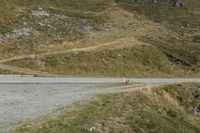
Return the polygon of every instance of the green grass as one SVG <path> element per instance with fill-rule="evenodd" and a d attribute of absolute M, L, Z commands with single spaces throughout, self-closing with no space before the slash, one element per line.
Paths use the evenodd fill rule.
<path fill-rule="evenodd" d="M 44 2 L 37 0 L 7 1 L 3 0 L 0 5 L 1 16 L 0 21 L 0 34 L 6 35 L 15 29 L 19 29 L 25 22 L 27 27 L 32 27 L 37 34 L 9 39 L 0 46 L 0 59 L 3 59 L 21 55 L 38 54 L 52 51 L 56 51 L 96 45 L 97 44 L 112 41 L 129 36 L 132 36 L 142 41 L 152 45 L 151 47 L 145 47 L 129 48 L 117 50 L 109 50 L 90 52 L 69 53 L 58 55 L 53 55 L 50 57 L 41 57 L 37 60 L 33 59 L 16 60 L 12 62 L 6 63 L 12 65 L 45 71 L 52 73 L 64 75 L 93 76 L 121 76 L 125 75 L 130 76 L 160 76 L 164 77 L 175 76 L 199 76 L 200 70 L 200 47 L 199 42 L 200 18 L 199 14 L 200 4 L 199 0 L 193 0 L 187 1 L 186 5 L 182 8 L 176 8 L 169 4 L 165 4 L 161 1 L 156 4 L 150 4 L 148 0 L 145 4 L 131 3 L 126 0 L 76 0 L 72 2 L 71 0 L 48 0 Z M 32 10 L 37 10 L 40 8 L 52 14 L 66 15 L 73 19 L 63 20 L 56 20 L 54 15 L 48 17 L 46 16 L 34 17 L 30 15 Z M 93 34 L 85 34 L 77 30 L 89 26 L 93 27 Z M 50 27 L 47 25 L 42 27 L 37 23 L 45 21 L 50 22 Z M 119 52 L 124 57 L 116 57 Z M 118 15 L 111 14 L 115 12 Z M 164 33 L 163 36 L 158 33 Z M 127 45 L 125 41 L 123 45 Z M 68 24 L 68 26 L 63 25 Z"/>
<path fill-rule="evenodd" d="M 154 38 L 150 39 L 146 37 L 141 37 L 142 39 L 149 43 L 153 44 L 159 48 L 162 52 L 166 54 L 166 56 L 170 59 L 173 64 L 180 66 L 189 66 L 187 69 L 199 71 L 200 63 L 200 57 L 199 50 L 200 52 L 199 41 L 199 35 L 198 31 L 200 30 L 200 14 L 198 13 L 200 9 L 200 1 L 196 0 L 191 0 L 186 2 L 185 6 L 182 8 L 177 8 L 172 6 L 172 4 L 168 4 L 161 2 L 156 3 L 158 4 L 153 4 L 148 1 L 144 4 L 132 3 L 127 2 L 129 1 L 117 0 L 116 1 L 119 5 L 121 7 L 128 11 L 133 12 L 135 11 L 144 16 L 157 23 L 159 23 L 164 26 L 169 30 L 170 30 L 174 32 L 179 36 L 174 36 L 172 37 L 168 36 L 164 36 L 161 38 Z"/>
<path fill-rule="evenodd" d="M 190 85 L 185 84 L 185 85 L 180 84 L 178 85 L 174 88 L 172 85 L 170 86 L 165 87 L 164 90 L 169 93 L 179 102 L 181 106 L 183 106 L 187 113 L 194 113 L 194 110 L 199 106 L 200 96 L 199 98 L 200 92 L 199 85 L 192 85 L 188 84 Z M 184 88 L 186 89 L 181 89 Z"/>
<path fill-rule="evenodd" d="M 193 75 L 198 75 L 195 70 L 190 72 L 185 68 L 181 68 L 171 65 L 170 61 L 166 58 L 164 54 L 157 49 L 156 47 L 152 46 L 134 46 L 136 47 L 129 48 L 110 50 L 97 51 L 89 52 L 83 52 L 73 53 L 61 54 L 50 56 L 46 56 L 42 58 L 32 58 L 34 59 L 27 58 L 25 59 L 7 62 L 6 64 L 20 67 L 49 72 L 50 73 L 62 75 L 73 75 L 82 76 L 80 75 L 89 76 L 130 76 L 147 77 L 151 76 L 156 77 L 162 76 L 166 77 L 175 76 L 180 76 L 183 74 L 188 76 Z M 185 73 L 181 72 L 185 71 Z"/>
<path fill-rule="evenodd" d="M 175 7 L 170 4 L 162 3 L 164 2 L 159 2 L 156 4 L 149 3 L 143 4 L 132 3 L 132 4 L 127 1 L 129 0 L 116 0 L 117 4 L 118 2 L 120 6 L 127 10 L 132 11 L 136 11 L 141 14 L 155 21 L 156 22 L 164 24 L 170 28 L 170 29 L 180 33 L 192 33 L 197 32 L 200 28 L 200 24 L 199 26 L 200 20 L 200 15 L 197 13 L 194 12 L 198 12 L 200 8 L 200 1 L 196 0 L 191 0 L 187 1 L 187 2 L 183 8 L 179 8 Z"/>
<path fill-rule="evenodd" d="M 153 39 L 150 40 L 145 38 L 142 38 L 143 41 L 153 44 L 155 46 L 166 55 L 166 56 L 173 64 L 182 68 L 186 70 L 197 72 L 199 72 L 200 60 L 200 56 L 199 52 L 200 48 L 199 44 L 193 44 L 189 42 L 183 41 L 178 41 L 173 38 L 168 38 L 165 40 L 164 38 L 163 40 Z"/>
<path fill-rule="evenodd" d="M 30 59 L 30 58 L 14 61 L 9 62 L 6 64 L 22 67 L 31 69 L 35 69 L 49 72 L 50 73 L 65 75 L 83 75 L 92 76 L 97 75 L 102 76 L 106 75 L 107 76 L 134 76 L 132 75 L 142 76 L 141 72 L 142 73 L 151 74 L 149 75 L 157 74 L 160 72 L 166 73 L 172 71 L 172 66 L 171 68 L 170 63 L 165 56 L 154 47 L 150 46 L 136 46 L 136 47 L 120 49 L 100 51 L 74 53 L 62 54 L 52 56 L 48 56 L 41 58 Z M 41 64 L 43 64 L 43 70 L 41 68 Z"/>
<path fill-rule="evenodd" d="M 106 9 L 111 4 L 112 0 L 108 1 L 100 0 L 76 0 L 72 2 L 71 0 L 62 0 L 56 1 L 52 0 L 48 0 L 44 2 L 38 0 L 34 1 L 30 0 L 25 0 L 20 1 L 16 0 L 13 1 L 9 0 L 2 0 L 0 6 L 0 13 L 1 16 L 0 21 L 0 33 L 4 36 L 12 36 L 13 31 L 17 29 L 26 28 L 33 28 L 31 35 L 27 36 L 22 36 L 13 38 L 9 38 L 9 37 L 5 40 L 4 45 L 0 45 L 1 58 L 11 57 L 18 55 L 36 53 L 40 53 L 48 51 L 49 45 L 55 45 L 60 44 L 61 46 L 63 42 L 72 42 L 83 38 L 88 35 L 81 32 L 82 28 L 89 26 L 93 27 L 93 31 L 99 31 L 103 30 L 104 25 L 106 18 L 102 17 L 104 16 L 95 15 L 96 11 L 102 11 Z M 52 15 L 50 16 L 42 16 L 36 17 L 31 15 L 31 12 L 38 9 L 41 8 L 45 11 L 51 14 L 63 15 L 71 17 L 71 19 L 59 19 Z M 43 24 L 44 26 L 39 25 Z"/>
<path fill-rule="evenodd" d="M 101 11 L 107 8 L 112 4 L 113 0 L 106 0 L 108 1 L 102 0 L 58 0 L 59 1 L 51 0 L 44 1 L 34 0 L 36 1 L 30 0 L 20 0 L 22 1 L 14 0 L 2 0 L 0 6 L 1 16 L 0 21 L 0 25 L 6 24 L 6 25 L 11 27 L 16 26 L 20 24 L 22 20 L 19 19 L 20 16 L 27 15 L 29 10 L 31 9 L 35 9 L 39 8 L 50 9 L 58 10 L 65 13 L 68 11 L 72 11 L 74 10 L 80 13 L 84 11 L 88 11 L 88 13 L 96 11 Z"/>
<path fill-rule="evenodd" d="M 197 101 L 199 102 L 200 99 L 196 98 L 192 98 L 188 107 L 188 97 L 193 97 L 194 88 L 199 88 L 200 86 L 199 84 L 178 84 L 176 85 L 171 85 L 159 88 L 147 89 L 127 93 L 119 94 L 112 94 L 100 96 L 100 99 L 93 101 L 86 105 L 77 108 L 71 111 L 68 110 L 61 115 L 56 118 L 51 119 L 51 118 L 40 120 L 42 121 L 32 122 L 27 124 L 14 130 L 14 132 L 46 133 L 52 132 L 79 133 L 87 133 L 93 126 L 93 132 L 135 132 L 140 133 L 144 132 L 153 133 L 196 133 L 200 131 L 200 121 L 199 117 L 194 115 L 194 111 L 189 111 L 188 110 L 189 105 L 195 110 L 198 105 Z M 179 100 L 180 95 L 182 97 L 182 101 Z M 187 95 L 186 92 L 190 92 Z M 186 102 L 182 102 L 184 100 Z"/>
<path fill-rule="evenodd" d="M 6 74 L 4 75 L 12 74 L 10 75 L 15 74 L 19 74 L 19 75 L 23 73 L 13 72 L 15 71 L 5 70 L 0 68 L 0 72 L 2 75 Z"/>

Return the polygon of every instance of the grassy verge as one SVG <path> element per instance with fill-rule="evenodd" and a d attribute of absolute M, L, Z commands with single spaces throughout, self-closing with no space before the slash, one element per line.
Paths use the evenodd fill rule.
<path fill-rule="evenodd" d="M 56 118 L 52 119 L 51 118 L 39 121 L 34 123 L 30 123 L 19 128 L 13 131 L 16 132 L 28 132 L 32 133 L 43 132 L 41 133 L 58 132 L 82 133 L 87 132 L 135 132 L 139 133 L 145 132 L 162 133 L 160 132 L 187 133 L 196 133 L 200 131 L 200 117 L 194 114 L 195 112 L 200 105 L 199 104 L 200 84 L 178 84 L 176 85 L 172 85 L 161 87 L 162 88 L 145 89 L 127 93 L 119 94 L 112 94 L 101 96 L 99 100 L 94 101 L 75 110 L 71 111 L 67 111 L 63 114 Z"/>
<path fill-rule="evenodd" d="M 0 72 L 3 76 L 4 74 L 7 75 L 12 74 L 10 75 L 14 74 L 16 75 L 19 74 L 19 75 L 24 73 L 13 72 L 15 71 L 5 70 L 0 68 Z"/>

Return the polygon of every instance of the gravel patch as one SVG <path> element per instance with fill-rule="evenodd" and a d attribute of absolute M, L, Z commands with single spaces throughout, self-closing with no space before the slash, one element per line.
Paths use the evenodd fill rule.
<path fill-rule="evenodd" d="M 57 84 L 0 84 L 0 132 L 8 132 L 12 128 L 13 128 L 27 120 L 31 120 L 49 114 L 57 112 L 58 110 L 62 108 L 87 99 L 92 97 L 108 90 L 106 88 L 113 86 L 113 84 Z"/>
<path fill-rule="evenodd" d="M 42 16 L 50 16 L 50 13 L 49 12 L 44 10 L 41 8 L 37 9 L 39 10 L 34 10 L 31 12 L 33 16 L 39 16 L 37 17 Z"/>
<path fill-rule="evenodd" d="M 10 41 L 12 39 L 16 39 L 20 40 L 15 42 L 17 43 L 20 42 L 19 44 L 23 44 L 20 41 L 29 41 L 32 37 L 30 36 L 39 37 L 38 35 L 44 35 L 48 34 L 49 39 L 47 40 L 50 42 L 61 42 L 65 40 L 74 40 L 74 38 L 79 39 L 86 35 L 86 36 L 91 34 L 96 31 L 103 30 L 102 24 L 94 22 L 93 18 L 84 17 L 75 15 L 70 16 L 70 15 L 63 14 L 63 12 L 55 12 L 49 9 L 37 8 L 39 9 L 34 9 L 30 11 L 27 15 L 22 17 L 21 20 L 23 22 L 9 32 L 5 34 L 5 37 L 0 35 L 0 44 L 2 44 L 6 41 Z M 43 41 L 42 44 L 44 45 Z M 36 42 L 39 43 L 41 42 Z"/>
<path fill-rule="evenodd" d="M 24 27 L 20 29 L 15 29 L 12 34 L 11 36 L 15 38 L 23 36 L 29 36 L 31 34 L 32 30 L 32 28 L 26 28 Z"/>

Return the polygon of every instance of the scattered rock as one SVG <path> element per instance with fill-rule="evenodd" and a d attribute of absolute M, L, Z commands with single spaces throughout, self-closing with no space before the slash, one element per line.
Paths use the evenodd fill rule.
<path fill-rule="evenodd" d="M 159 2 L 165 4 L 170 4 L 176 7 L 183 7 L 184 5 L 184 0 L 129 0 L 130 3 L 137 3 L 146 4 L 144 3 L 149 4 L 155 4 Z"/>
<path fill-rule="evenodd" d="M 1 45 L 4 41 L 4 39 L 3 35 L 0 34 L 0 43 Z"/>
<path fill-rule="evenodd" d="M 65 15 L 53 14 L 54 16 L 60 19 L 71 19 L 71 17 Z"/>
<path fill-rule="evenodd" d="M 184 4 L 183 0 L 173 0 L 175 1 L 175 5 L 176 7 L 180 7 L 184 6 Z"/>
<path fill-rule="evenodd" d="M 59 14 L 60 13 L 51 12 L 51 10 L 46 10 L 42 8 L 38 8 L 31 11 L 30 14 L 25 17 L 22 17 L 22 25 L 21 25 L 5 35 L 4 36 L 0 34 L 0 44 L 1 44 L 6 40 L 8 39 L 19 38 L 19 37 L 23 39 L 23 37 L 31 35 L 37 35 L 45 33 L 45 34 L 48 33 L 50 38 L 49 41 L 52 41 L 61 42 L 65 39 L 71 39 L 70 35 L 73 36 L 77 35 L 76 38 L 93 33 L 93 31 L 98 29 L 99 30 L 103 29 L 101 25 L 97 26 L 93 26 L 93 21 L 89 18 L 82 17 L 78 16 L 68 16 L 61 13 Z"/>
<path fill-rule="evenodd" d="M 45 24 L 41 22 L 37 23 L 41 26 L 45 26 Z"/>
<path fill-rule="evenodd" d="M 47 16 L 47 17 L 51 15 L 46 11 L 41 8 L 37 9 L 39 10 L 35 10 L 31 12 L 33 16 L 38 16 L 36 17 L 43 16 Z"/>
<path fill-rule="evenodd" d="M 52 13 L 41 8 L 37 9 L 39 10 L 35 10 L 31 12 L 33 17 L 35 16 L 38 18 L 35 18 L 35 19 L 40 22 L 36 22 L 39 26 L 44 27 L 51 28 L 49 29 L 55 30 L 59 29 L 61 27 L 67 31 L 63 31 L 65 32 L 78 32 L 82 34 L 89 34 L 93 32 L 94 29 L 95 28 L 90 25 L 89 19 L 84 18 L 80 17 L 74 17 L 68 16 L 61 14 Z M 44 16 L 46 16 L 44 20 L 43 18 L 42 20 L 39 18 Z M 57 27 L 58 26 L 60 27 Z"/>
<path fill-rule="evenodd" d="M 86 26 L 81 29 L 79 31 L 84 34 L 88 34 L 92 33 L 93 29 L 93 27 L 91 26 Z"/>
<path fill-rule="evenodd" d="M 89 130 L 87 131 L 91 132 L 97 129 L 95 128 L 97 127 L 92 126 L 94 127 L 89 128 Z"/>
<path fill-rule="evenodd" d="M 58 104 L 57 102 L 56 106 L 60 106 L 59 102 Z"/>
<path fill-rule="evenodd" d="M 14 37 L 26 36 L 30 35 L 32 31 L 32 28 L 26 28 L 24 27 L 20 29 L 15 29 L 12 34 L 13 37 L 16 38 Z"/>
<path fill-rule="evenodd" d="M 199 115 L 200 117 L 200 105 L 199 105 L 196 110 L 195 113 L 195 115 Z"/>

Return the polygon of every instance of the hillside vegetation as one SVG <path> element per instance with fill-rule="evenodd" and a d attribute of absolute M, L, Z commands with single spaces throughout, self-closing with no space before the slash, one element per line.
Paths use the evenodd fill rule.
<path fill-rule="evenodd" d="M 127 0 L 48 0 L 44 1 L 34 0 L 2 0 L 0 4 L 0 10 L 1 14 L 0 21 L 0 69 L 7 69 L 3 64 L 13 66 L 11 71 L 18 73 L 23 73 L 23 68 L 38 71 L 37 75 L 43 72 L 51 74 L 62 75 L 93 76 L 138 76 L 142 77 L 147 76 L 167 77 L 174 76 L 189 76 L 198 77 L 200 74 L 200 32 L 200 2 L 197 0 L 187 0 L 182 7 L 175 7 L 173 4 L 159 1 L 153 4 L 151 0 L 144 2 L 139 2 Z M 27 70 L 30 74 L 34 74 Z M 2 74 L 5 71 L 0 71 Z"/>
<path fill-rule="evenodd" d="M 170 85 L 157 88 L 152 88 L 144 87 L 144 89 L 126 93 L 120 94 L 111 94 L 102 96 L 97 100 L 93 101 L 88 104 L 70 111 L 69 110 L 65 112 L 61 115 L 55 118 L 42 119 L 36 122 L 31 122 L 25 125 L 18 128 L 14 132 L 19 132 L 41 133 L 59 132 L 82 133 L 93 132 L 98 133 L 113 132 L 117 133 L 124 132 L 128 133 L 133 132 L 141 133 L 145 132 L 150 133 L 196 133 L 200 132 L 200 84 L 177 84 L 175 85 Z"/>

